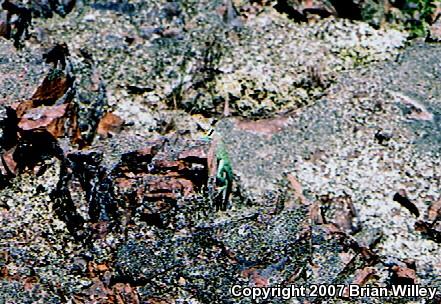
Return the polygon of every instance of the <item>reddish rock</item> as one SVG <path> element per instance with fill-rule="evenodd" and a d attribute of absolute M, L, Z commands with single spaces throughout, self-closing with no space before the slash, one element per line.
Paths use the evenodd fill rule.
<path fill-rule="evenodd" d="M 190 194 L 194 191 L 193 184 L 189 180 L 182 178 L 155 177 L 152 181 L 148 183 L 146 196 L 152 198 L 163 197 L 167 197 L 176 199 L 179 193 L 184 196 L 188 196 Z"/>
<path fill-rule="evenodd" d="M 105 161 L 106 154 L 111 155 L 113 150 L 104 152 L 99 149 L 95 150 L 85 150 L 68 153 L 66 163 L 69 167 L 64 171 L 74 173 L 66 177 L 65 183 L 60 185 L 53 197 L 62 205 L 61 209 L 75 208 L 69 198 L 71 190 L 67 185 L 72 184 L 72 179 L 78 179 L 89 203 L 89 212 L 91 225 L 87 228 L 96 238 L 103 238 L 107 232 L 107 226 L 103 224 L 115 221 L 127 226 L 137 209 L 142 218 L 153 224 L 162 226 L 172 220 L 173 213 L 167 214 L 171 209 L 176 207 L 177 200 L 181 198 L 187 198 L 194 194 L 199 194 L 203 186 L 207 184 L 208 176 L 207 160 L 203 158 L 207 153 L 208 144 L 204 141 L 170 140 L 163 138 L 155 141 L 143 142 L 144 148 L 124 153 L 116 164 Z M 73 226 L 76 220 L 76 216 L 64 217 Z"/>
<path fill-rule="evenodd" d="M 153 173 L 162 173 L 168 175 L 177 176 L 179 175 L 179 171 L 183 170 L 185 167 L 185 163 L 181 161 L 177 160 L 171 160 L 165 159 L 167 155 L 163 154 L 164 158 L 155 159 L 152 161 L 152 165 L 153 169 L 150 171 Z"/>
<path fill-rule="evenodd" d="M 179 160 L 190 161 L 202 163 L 206 162 L 207 156 L 207 150 L 202 147 L 196 147 L 191 149 L 185 150 L 180 153 L 178 157 Z"/>
<path fill-rule="evenodd" d="M 106 299 L 113 294 L 112 290 L 107 286 L 98 278 L 94 278 L 92 279 L 93 283 L 90 287 L 82 292 L 82 295 L 86 297 L 83 299 L 87 301 L 82 303 L 110 303 L 107 301 L 103 302 L 101 301 L 97 302 L 95 299 L 102 299 L 102 300 Z M 92 300 L 96 301 L 90 302 Z"/>

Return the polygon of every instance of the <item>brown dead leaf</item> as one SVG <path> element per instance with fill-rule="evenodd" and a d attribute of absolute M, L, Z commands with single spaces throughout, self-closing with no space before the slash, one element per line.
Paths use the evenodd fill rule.
<path fill-rule="evenodd" d="M 309 205 L 309 202 L 303 194 L 303 190 L 302 186 L 298 180 L 291 174 L 287 174 L 287 178 L 291 185 L 295 193 L 295 198 L 301 202 L 302 204 Z"/>
<path fill-rule="evenodd" d="M 361 285 L 365 285 L 368 281 L 376 272 L 374 268 L 370 267 L 365 267 L 362 269 L 357 269 L 354 280 L 353 280 L 352 284 Z"/>
<path fill-rule="evenodd" d="M 148 298 L 145 303 L 148 304 L 170 304 L 175 303 L 175 301 L 161 298 L 155 297 L 151 297 L 153 298 Z"/>
<path fill-rule="evenodd" d="M 432 202 L 428 209 L 427 218 L 430 221 L 434 221 L 437 219 L 441 219 L 441 198 L 437 200 L 439 201 L 433 202 Z"/>
<path fill-rule="evenodd" d="M 14 149 L 10 149 L 12 150 L 7 151 L 1 155 L 0 172 L 2 175 L 7 176 L 11 174 L 16 175 L 17 173 L 17 164 L 14 160 L 13 157 Z"/>
<path fill-rule="evenodd" d="M 44 106 L 28 110 L 22 117 L 19 122 L 18 126 L 21 130 L 26 131 L 40 129 L 45 129 L 56 138 L 60 137 L 65 135 L 65 122 L 70 119 L 69 106 L 68 104 L 61 104 L 63 105 L 49 106 Z"/>
<path fill-rule="evenodd" d="M 64 95 L 72 85 L 72 79 L 64 74 L 57 77 L 46 76 L 41 84 L 37 89 L 33 95 L 31 99 L 35 102 L 36 105 L 50 105 L 54 103 Z"/>
<path fill-rule="evenodd" d="M 416 272 L 415 270 L 407 267 L 403 267 L 396 265 L 391 268 L 392 272 L 393 270 L 392 280 L 393 284 L 401 285 L 402 284 L 415 284 L 417 279 Z"/>
<path fill-rule="evenodd" d="M 12 107 L 15 110 L 17 118 L 21 118 L 24 114 L 26 112 L 30 109 L 34 108 L 35 107 L 34 102 L 33 100 L 27 100 L 19 102 L 13 104 Z"/>
<path fill-rule="evenodd" d="M 126 283 L 126 284 L 122 283 L 118 283 L 113 286 L 113 293 L 115 294 L 117 301 L 118 304 L 139 304 L 140 302 L 138 294 L 136 288 L 133 288 L 130 284 Z"/>
<path fill-rule="evenodd" d="M 35 284 L 38 283 L 38 278 L 33 276 L 29 276 L 31 277 L 27 277 L 23 280 L 24 288 L 25 290 L 29 291 L 33 289 Z"/>
<path fill-rule="evenodd" d="M 4 266 L 0 268 L 0 278 L 2 278 L 7 279 L 9 276 L 9 272 L 7 266 Z"/>
<path fill-rule="evenodd" d="M 2 12 L 0 12 L 0 37 L 4 37 L 7 39 L 9 39 L 10 31 L 10 26 L 7 21 L 5 17 L 6 17 L 6 14 Z"/>
<path fill-rule="evenodd" d="M 99 123 L 97 129 L 97 133 L 102 137 L 106 139 L 109 135 L 118 133 L 122 130 L 122 126 L 124 122 L 120 117 L 112 113 L 108 112 L 101 119 Z"/>
<path fill-rule="evenodd" d="M 321 205 L 326 207 L 323 209 L 326 210 L 323 214 L 325 222 L 334 224 L 342 231 L 349 234 L 354 233 L 359 229 L 357 218 L 357 213 L 355 209 L 354 205 L 350 196 L 345 194 L 337 197 L 333 197 L 330 195 L 324 195 L 320 197 Z"/>
<path fill-rule="evenodd" d="M 313 224 L 317 224 L 319 225 L 324 224 L 324 220 L 321 209 L 321 206 L 319 202 L 314 202 L 309 208 L 309 217 Z"/>
<path fill-rule="evenodd" d="M 110 269 L 109 268 L 106 264 L 97 264 L 99 265 L 95 265 L 97 266 L 95 267 L 97 271 L 102 272 L 104 272 Z"/>

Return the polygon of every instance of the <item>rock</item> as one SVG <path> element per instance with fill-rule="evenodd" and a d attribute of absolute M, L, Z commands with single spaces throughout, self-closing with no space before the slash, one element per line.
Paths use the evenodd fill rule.
<path fill-rule="evenodd" d="M 15 303 L 203 303 L 284 303 L 283 299 L 255 300 L 231 296 L 231 286 L 263 287 L 318 284 L 382 284 L 404 281 L 430 286 L 438 282 L 439 229 L 437 204 L 432 205 L 421 222 L 401 211 L 391 198 L 397 189 L 405 188 L 408 194 L 398 193 L 415 205 L 406 207 L 413 213 L 424 211 L 439 189 L 439 82 L 439 48 L 436 44 L 408 45 L 396 61 L 390 60 L 403 45 L 406 35 L 391 29 L 376 29 L 363 22 L 331 17 L 300 25 L 285 16 L 298 14 L 308 22 L 334 15 L 367 20 L 376 26 L 387 12 L 383 1 L 247 1 L 164 1 L 92 1 L 77 1 L 82 9 L 61 19 L 44 20 L 34 17 L 34 24 L 48 35 L 47 41 L 59 41 L 43 57 L 41 39 L 28 40 L 20 50 L 13 49 L 12 42 L 0 38 L 0 131 L 0 235 L 8 245 L 0 256 L 0 298 Z M 213 155 L 215 143 L 197 139 L 211 126 L 222 134 L 235 174 L 229 210 L 215 213 L 212 194 L 213 178 L 217 172 Z M 72 0 L 17 1 L 38 16 L 64 15 Z M 1 30 L 15 34 L 17 15 Z M 391 89 L 411 98 L 391 99 L 384 89 Z M 292 302 L 321 302 L 329 300 L 294 298 Z M 362 299 L 351 300 L 375 304 L 385 299 Z M 421 234 L 409 228 L 415 223 Z M 147 29 L 140 39 L 138 29 Z M 69 43 L 70 57 L 63 42 Z M 243 119 L 222 116 L 248 117 Z"/>
<path fill-rule="evenodd" d="M 311 243 L 312 249 L 310 267 L 312 275 L 308 282 L 319 284 L 329 284 L 332 282 L 341 282 L 348 279 L 348 273 L 353 274 L 358 272 L 367 267 L 374 266 L 380 258 L 369 249 L 361 246 L 350 237 L 340 231 L 330 224 L 324 225 L 314 225 L 312 228 Z"/>
<path fill-rule="evenodd" d="M 119 12 L 125 14 L 129 14 L 133 13 L 136 9 L 136 7 L 134 4 L 127 2 L 129 1 L 123 0 L 125 1 L 118 2 L 114 1 L 110 2 L 104 2 L 97 1 L 96 3 L 92 3 L 91 5 L 94 9 L 99 10 L 105 10 Z"/>
<path fill-rule="evenodd" d="M 166 225 L 171 220 L 170 216 L 174 213 L 170 211 L 179 199 L 187 197 L 201 191 L 202 187 L 207 184 L 208 178 L 207 157 L 208 143 L 201 141 L 188 142 L 181 142 L 176 146 L 165 143 L 158 142 L 149 147 L 122 155 L 121 161 L 112 171 L 112 175 L 115 181 L 115 196 L 122 204 L 131 208 L 142 205 L 144 210 L 142 216 L 149 223 L 156 225 Z"/>
<path fill-rule="evenodd" d="M 51 18 L 53 17 L 53 11 L 51 7 L 51 0 L 36 0 L 38 1 L 33 1 L 31 5 L 31 9 L 34 16 L 34 17 Z"/>
<path fill-rule="evenodd" d="M 121 277 L 129 277 L 134 281 L 139 283 L 142 282 L 146 283 L 155 277 L 159 275 L 163 276 L 179 265 L 184 265 L 192 260 L 196 258 L 197 254 L 200 249 L 200 245 L 198 240 L 190 237 L 183 237 L 174 239 L 167 238 L 157 241 L 144 241 L 138 242 L 130 241 L 119 249 L 117 255 L 117 260 L 116 269 Z"/>
<path fill-rule="evenodd" d="M 290 270 L 305 267 L 305 260 L 300 253 L 309 251 L 309 228 L 307 223 L 306 208 L 299 208 L 294 210 L 284 211 L 277 215 L 263 217 L 254 221 L 238 222 L 232 222 L 216 229 L 216 240 L 222 243 L 231 255 L 242 265 L 253 265 L 260 268 L 265 268 L 278 263 L 285 259 L 287 259 L 278 269 L 274 269 L 270 272 L 278 272 L 283 270 L 281 269 Z M 286 280 L 290 272 L 284 274 Z M 277 275 L 274 273 L 268 273 L 268 275 Z"/>
<path fill-rule="evenodd" d="M 125 303 L 140 304 L 139 296 L 137 290 L 137 288 L 133 287 L 128 283 L 124 284 L 125 283 L 118 283 L 113 286 L 113 292 L 115 295 L 116 301 L 121 303 Z"/>
<path fill-rule="evenodd" d="M 77 1 L 75 0 L 50 0 L 51 2 L 52 9 L 59 15 L 63 17 L 64 17 L 71 12 L 74 8 Z"/>
<path fill-rule="evenodd" d="M 291 174 L 287 174 L 287 178 L 290 183 L 292 189 L 294 190 L 295 194 L 295 199 L 301 202 L 302 204 L 309 205 L 310 203 L 304 195 L 303 193 L 303 189 L 301 185 L 297 179 Z M 313 218 L 316 218 L 315 214 L 314 216 L 313 214 Z M 292 207 L 294 206 L 289 206 Z"/>

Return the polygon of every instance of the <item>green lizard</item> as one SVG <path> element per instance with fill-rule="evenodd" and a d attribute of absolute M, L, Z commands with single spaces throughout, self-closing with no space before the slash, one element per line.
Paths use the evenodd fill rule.
<path fill-rule="evenodd" d="M 210 177 L 215 177 L 214 183 L 215 189 L 214 201 L 216 206 L 216 210 L 226 211 L 232 190 L 233 178 L 234 176 L 231 162 L 225 146 L 219 135 L 215 134 L 214 130 L 210 129 L 205 139 L 211 140 L 211 147 L 209 152 L 208 161 L 209 162 L 208 167 Z"/>

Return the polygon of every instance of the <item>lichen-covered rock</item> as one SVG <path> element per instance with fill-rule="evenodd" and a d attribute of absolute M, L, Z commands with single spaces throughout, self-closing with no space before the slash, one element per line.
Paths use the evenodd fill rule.
<path fill-rule="evenodd" d="M 383 1 L 165 1 L 76 1 L 77 7 L 65 16 L 73 1 L 10 1 L 35 14 L 28 38 L 20 14 L 0 15 L 0 35 L 14 36 L 22 48 L 17 51 L 11 40 L 0 39 L 0 236 L 0 302 L 89 303 L 254 303 L 250 298 L 232 296 L 229 289 L 235 284 L 253 287 L 295 284 L 371 284 L 389 286 L 405 282 L 439 287 L 440 239 L 437 201 L 439 197 L 439 95 L 439 47 L 435 44 L 416 45 L 401 53 L 407 35 L 381 22 L 395 7 L 382 7 Z M 216 169 L 211 166 L 215 144 L 200 137 L 212 127 L 221 135 L 235 175 L 229 209 L 216 213 L 212 200 Z M 345 296 L 333 299 L 294 298 L 291 302 L 379 303 L 385 299 L 368 298 L 350 299 Z M 283 299 L 270 298 L 259 302 L 284 303 Z M 307 22 L 295 23 L 296 13 Z M 401 7 L 400 1 L 388 1 L 392 6 Z M 387 301 L 407 302 L 406 298 Z"/>
<path fill-rule="evenodd" d="M 170 4 L 159 2 L 153 4 L 133 3 L 129 12 L 123 11 L 122 15 L 137 12 L 137 18 L 125 19 L 121 17 L 117 5 L 92 4 L 92 8 L 86 6 L 80 13 L 69 14 L 63 22 L 67 28 L 58 28 L 56 23 L 39 25 L 59 35 L 59 40 L 67 42 L 75 61 L 79 63 L 85 51 L 83 47 L 84 41 L 95 41 L 87 47 L 87 54 L 92 54 L 106 84 L 109 105 L 117 110 L 117 114 L 127 121 L 132 117 L 139 117 L 142 122 L 154 111 L 179 108 L 192 113 L 200 113 L 206 116 L 229 115 L 251 117 L 265 117 L 291 111 L 312 103 L 324 93 L 339 71 L 393 56 L 404 43 L 406 36 L 399 31 L 387 29 L 377 30 L 363 23 L 331 18 L 312 24 L 297 25 L 271 7 L 265 7 L 260 14 L 251 18 L 244 18 L 234 13 L 235 17 L 225 19 L 226 7 L 232 6 L 229 11 L 239 11 L 248 4 L 243 3 L 208 1 L 190 5 L 176 3 Z M 86 30 L 79 30 L 78 23 L 81 18 L 91 19 L 80 24 Z M 109 33 L 106 17 L 115 25 Z M 135 122 L 140 132 L 146 127 L 140 122 Z M 352 34 L 348 35 L 347 27 L 355 28 Z M 101 47 L 109 42 L 113 42 L 111 48 Z M 149 104 L 148 111 L 142 107 L 141 103 Z M 235 59 L 240 53 L 240 60 Z M 142 73 L 137 69 L 142 66 Z"/>

